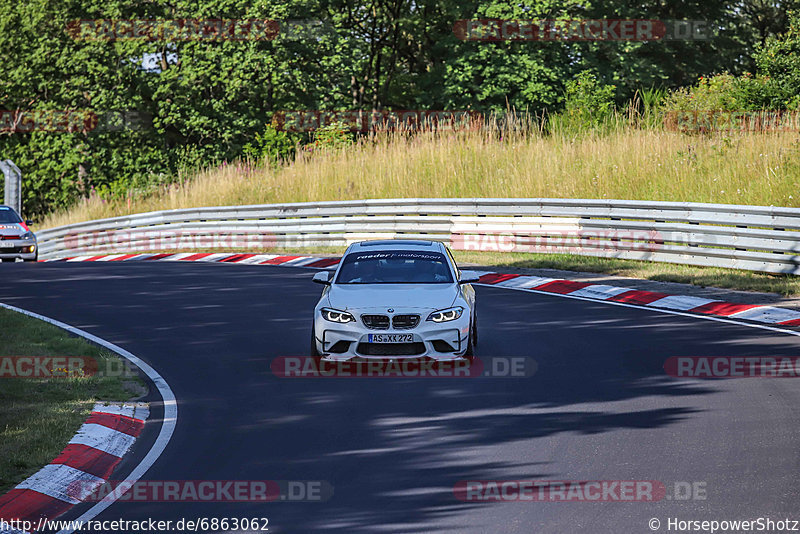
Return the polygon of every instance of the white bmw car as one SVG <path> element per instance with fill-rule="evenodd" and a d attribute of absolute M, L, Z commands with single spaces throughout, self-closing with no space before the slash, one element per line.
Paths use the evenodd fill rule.
<path fill-rule="evenodd" d="M 457 360 L 472 357 L 477 338 L 477 320 L 474 290 L 470 283 L 479 281 L 477 273 L 459 270 L 449 250 L 439 242 L 403 240 L 385 240 L 355 243 L 348 247 L 335 272 L 323 271 L 315 274 L 313 280 L 326 286 L 315 309 L 311 345 L 311 354 L 327 361 L 344 361 L 354 359 L 388 359 L 429 358 L 439 361 Z"/>

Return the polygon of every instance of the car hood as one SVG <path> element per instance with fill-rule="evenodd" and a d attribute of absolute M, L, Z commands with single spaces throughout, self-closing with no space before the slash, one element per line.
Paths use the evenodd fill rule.
<path fill-rule="evenodd" d="M 16 223 L 0 223 L 0 235 L 20 235 L 26 232 L 26 230 L 20 224 Z"/>
<path fill-rule="evenodd" d="M 459 294 L 459 287 L 455 284 L 375 284 L 361 285 L 357 284 L 345 285 L 334 284 L 330 288 L 328 295 L 329 302 L 331 307 L 344 310 L 378 308 L 385 309 L 390 307 L 398 309 L 407 308 L 432 309 L 443 309 L 452 306 Z"/>

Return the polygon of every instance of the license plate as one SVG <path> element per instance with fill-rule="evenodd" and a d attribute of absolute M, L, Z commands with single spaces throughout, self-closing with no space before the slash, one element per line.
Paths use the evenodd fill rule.
<path fill-rule="evenodd" d="M 413 334 L 368 334 L 368 343 L 410 343 L 414 341 L 414 337 Z"/>
<path fill-rule="evenodd" d="M 15 244 L 9 241 L 0 241 L 0 248 L 12 248 L 16 246 Z"/>

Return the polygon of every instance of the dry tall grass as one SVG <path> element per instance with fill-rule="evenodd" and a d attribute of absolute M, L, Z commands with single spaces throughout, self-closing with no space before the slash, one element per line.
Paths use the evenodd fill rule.
<path fill-rule="evenodd" d="M 729 136 L 693 136 L 656 129 L 617 128 L 609 133 L 572 136 L 565 134 L 498 135 L 494 130 L 483 130 L 420 135 L 380 134 L 343 150 L 300 154 L 294 164 L 276 169 L 249 163 L 236 163 L 205 170 L 185 182 L 143 197 L 113 202 L 91 197 L 65 212 L 49 215 L 39 229 L 81 221 L 153 210 L 205 206 L 370 198 L 453 197 L 548 197 L 636 199 L 766 205 L 800 206 L 800 141 L 796 134 L 745 134 Z"/>

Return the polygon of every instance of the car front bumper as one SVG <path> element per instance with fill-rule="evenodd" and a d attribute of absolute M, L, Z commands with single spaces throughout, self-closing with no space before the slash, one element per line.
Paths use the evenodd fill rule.
<path fill-rule="evenodd" d="M 422 319 L 416 327 L 411 329 L 374 329 L 366 327 L 359 319 L 354 323 L 341 324 L 326 321 L 318 311 L 315 315 L 315 339 L 317 350 L 325 361 L 347 361 L 354 358 L 365 359 L 392 360 L 427 358 L 439 361 L 452 361 L 462 359 L 467 349 L 470 332 L 470 320 L 468 310 L 459 319 L 444 323 L 435 323 Z M 370 334 L 412 335 L 414 340 L 409 343 L 397 344 L 370 343 Z"/>
<path fill-rule="evenodd" d="M 36 260 L 38 255 L 38 245 L 36 241 L 26 240 L 5 240 L 0 242 L 0 259 L 20 259 L 30 261 Z"/>

